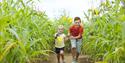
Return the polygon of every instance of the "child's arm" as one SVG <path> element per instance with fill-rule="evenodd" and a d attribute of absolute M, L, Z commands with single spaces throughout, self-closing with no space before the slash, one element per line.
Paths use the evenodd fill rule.
<path fill-rule="evenodd" d="M 64 41 L 66 42 L 69 38 L 67 35 L 65 38 L 64 36 Z"/>
<path fill-rule="evenodd" d="M 70 32 L 70 30 L 68 30 L 68 33 L 67 38 L 69 39 L 71 35 Z"/>
<path fill-rule="evenodd" d="M 68 34 L 69 35 L 65 36 L 64 40 L 65 38 L 65 43 L 68 39 L 69 41 L 70 35 L 70 30 L 68 30 Z"/>

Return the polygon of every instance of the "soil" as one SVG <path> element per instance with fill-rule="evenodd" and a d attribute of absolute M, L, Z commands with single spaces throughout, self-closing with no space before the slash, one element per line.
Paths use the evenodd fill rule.
<path fill-rule="evenodd" d="M 44 61 L 40 61 L 34 62 L 32 63 L 57 63 L 57 58 L 55 54 L 50 54 L 49 58 L 47 58 L 49 59 L 45 61 L 44 59 Z M 78 63 L 95 63 L 93 62 L 92 61 L 88 55 L 80 55 L 78 61 Z M 71 63 L 72 61 L 72 55 L 70 54 L 65 54 L 65 59 L 66 63 Z"/>

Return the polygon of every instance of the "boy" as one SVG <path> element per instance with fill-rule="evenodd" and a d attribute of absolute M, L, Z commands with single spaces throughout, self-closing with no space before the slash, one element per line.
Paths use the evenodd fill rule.
<path fill-rule="evenodd" d="M 60 63 L 60 57 L 61 59 L 62 57 L 62 62 L 61 63 L 65 63 L 64 58 L 64 48 L 65 44 L 64 43 L 66 39 L 66 37 L 64 33 L 63 34 L 64 29 L 63 25 L 59 25 L 58 28 L 57 34 L 56 32 L 55 35 L 55 51 L 57 55 L 57 57 L 58 63 Z"/>
<path fill-rule="evenodd" d="M 72 63 L 77 63 L 78 61 L 78 59 L 80 52 L 82 40 L 82 36 L 84 29 L 81 23 L 81 19 L 79 17 L 75 17 L 74 20 L 74 24 L 70 27 L 69 32 L 68 36 L 69 35 L 70 36 L 71 46 L 72 57 L 73 57 Z"/>

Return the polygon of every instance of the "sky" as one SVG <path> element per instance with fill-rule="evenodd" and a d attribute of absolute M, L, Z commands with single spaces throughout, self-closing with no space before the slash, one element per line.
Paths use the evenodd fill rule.
<path fill-rule="evenodd" d="M 45 12 L 48 16 L 50 18 L 57 18 L 62 15 L 64 10 L 65 10 L 66 14 L 72 18 L 76 16 L 83 17 L 84 17 L 84 15 L 83 11 L 87 12 L 88 9 L 92 7 L 94 7 L 94 8 L 98 6 L 100 2 L 100 0 L 44 0 L 40 2 L 37 2 L 36 5 L 36 9 L 40 11 L 45 11 Z"/>

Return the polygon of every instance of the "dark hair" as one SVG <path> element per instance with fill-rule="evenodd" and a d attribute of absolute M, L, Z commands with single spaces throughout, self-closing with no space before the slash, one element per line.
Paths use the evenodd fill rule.
<path fill-rule="evenodd" d="M 81 23 L 81 21 L 80 17 L 76 17 L 75 16 L 74 21 L 79 20 L 80 20 Z"/>

